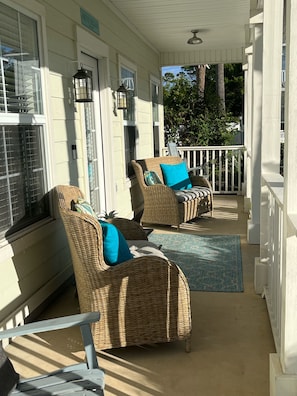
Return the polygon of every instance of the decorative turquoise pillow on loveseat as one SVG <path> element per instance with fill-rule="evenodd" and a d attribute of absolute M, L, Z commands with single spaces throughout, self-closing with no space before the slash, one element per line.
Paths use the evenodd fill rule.
<path fill-rule="evenodd" d="M 103 253 L 105 261 L 108 265 L 113 266 L 125 261 L 129 260 L 133 258 L 133 256 L 130 251 L 128 244 L 123 235 L 118 229 L 117 227 L 112 224 L 102 220 L 98 220 L 102 228 L 103 236 Z"/>
<path fill-rule="evenodd" d="M 181 190 L 188 189 L 192 188 L 192 184 L 188 174 L 186 163 L 182 162 L 178 164 L 160 164 L 161 169 L 164 177 L 165 184 L 175 190 Z"/>

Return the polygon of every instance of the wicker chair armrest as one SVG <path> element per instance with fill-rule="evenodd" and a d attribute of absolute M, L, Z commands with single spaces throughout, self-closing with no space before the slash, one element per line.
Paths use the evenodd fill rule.
<path fill-rule="evenodd" d="M 193 186 L 200 186 L 210 188 L 212 191 L 212 188 L 210 182 L 205 177 L 196 175 L 192 175 L 194 176 L 190 176 L 190 179 Z"/>
<path fill-rule="evenodd" d="M 119 218 L 117 217 L 115 218 L 109 219 L 108 221 L 116 226 L 121 232 L 127 241 L 128 240 L 147 240 L 147 234 L 144 230 L 142 226 L 138 223 L 136 221 L 123 218 Z"/>
<path fill-rule="evenodd" d="M 113 285 L 112 290 L 120 290 L 127 281 L 129 285 L 129 288 L 133 288 L 133 293 L 139 296 L 150 286 L 156 290 L 166 290 L 173 281 L 169 282 L 169 277 L 179 280 L 179 284 L 188 294 L 189 290 L 187 279 L 177 264 L 168 260 L 158 256 L 149 255 L 145 256 L 137 257 L 113 266 L 108 266 L 104 271 L 100 272 L 100 276 L 94 276 L 92 280 L 93 282 L 93 293 L 99 293 L 98 296 L 102 293 L 103 289 L 106 288 L 106 293 L 110 293 L 110 286 Z"/>
<path fill-rule="evenodd" d="M 127 278 L 129 279 L 129 287 L 133 286 L 133 288 L 139 288 L 139 294 L 143 293 L 143 287 L 147 288 L 149 286 L 155 289 L 166 289 L 168 285 L 168 277 L 174 277 L 179 280 L 179 286 L 185 289 L 185 293 L 189 293 L 189 288 L 187 280 L 180 268 L 175 263 L 161 257 L 149 255 L 150 256 L 145 256 L 134 258 L 110 268 L 108 271 L 114 271 L 113 276 L 120 280 Z"/>
<path fill-rule="evenodd" d="M 99 312 L 88 312 L 90 313 L 85 313 L 67 316 L 39 321 L 22 325 L 11 329 L 0 331 L 0 340 L 5 338 L 9 338 L 31 334 L 45 332 L 73 327 L 76 326 L 83 326 L 94 322 L 99 320 L 100 316 Z"/>
<path fill-rule="evenodd" d="M 173 189 L 165 185 L 161 184 L 155 184 L 157 185 L 148 186 L 145 188 L 143 193 L 144 195 L 144 199 L 149 201 L 146 202 L 146 203 L 150 202 L 150 205 L 167 204 L 168 206 L 173 205 L 175 206 L 177 203 L 177 199 Z"/>
<path fill-rule="evenodd" d="M 69 328 L 79 326 L 86 354 L 86 358 L 88 366 L 87 367 L 91 369 L 95 369 L 98 368 L 98 364 L 91 331 L 90 325 L 100 319 L 100 312 L 88 312 L 84 313 L 39 321 L 22 325 L 11 329 L 0 331 L 0 339 L 10 338 L 25 335 Z M 63 369 L 68 372 L 71 366 Z"/>

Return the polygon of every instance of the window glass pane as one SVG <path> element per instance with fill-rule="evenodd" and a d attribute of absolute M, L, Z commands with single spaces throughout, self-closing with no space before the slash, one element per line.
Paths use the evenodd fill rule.
<path fill-rule="evenodd" d="M 128 176 L 132 176 L 134 171 L 131 164 L 131 160 L 136 158 L 136 147 L 135 143 L 136 139 L 136 130 L 135 126 L 127 126 L 124 128 L 125 138 L 125 151 L 126 171 L 126 175 Z"/>
<path fill-rule="evenodd" d="M 10 212 L 8 202 L 9 204 L 9 195 L 8 193 L 6 181 L 0 179 L 0 232 L 1 238 L 3 235 L 3 230 L 4 232 L 7 228 L 7 224 L 11 223 L 10 222 Z"/>
<path fill-rule="evenodd" d="M 159 122 L 159 105 L 158 107 L 159 101 L 159 86 L 153 83 L 152 84 L 152 102 L 153 120 L 155 122 Z"/>
<path fill-rule="evenodd" d="M 45 169 L 43 161 L 43 157 L 42 127 L 38 126 L 21 126 L 2 126 L 0 140 L 0 183 L 1 187 L 0 198 L 0 215 L 1 217 L 0 230 L 1 235 L 7 235 L 32 223 L 41 218 L 48 216 L 48 209 L 47 199 L 44 198 L 47 190 L 45 179 Z"/>
<path fill-rule="evenodd" d="M 41 97 L 40 67 L 37 34 L 37 23 L 32 19 L 0 3 L 0 112 L 19 113 L 29 113 L 42 114 L 43 112 Z"/>
<path fill-rule="evenodd" d="M 160 152 L 159 135 L 159 126 L 155 125 L 156 126 L 153 126 L 154 148 L 154 155 L 155 157 L 159 157 L 160 156 Z"/>
<path fill-rule="evenodd" d="M 136 136 L 135 113 L 135 79 L 136 73 L 133 71 L 121 66 L 121 81 L 124 85 L 127 90 L 127 109 L 123 111 L 123 117 L 125 121 L 125 124 L 129 124 L 124 127 L 125 154 L 126 176 L 129 177 L 133 175 L 133 171 L 131 165 L 131 160 L 136 158 Z"/>
<path fill-rule="evenodd" d="M 0 2 L 0 237 L 9 235 L 49 215 L 49 209 L 47 192 L 46 171 L 44 149 L 44 134 L 45 116 L 41 125 L 22 124 L 20 113 L 32 114 L 32 120 L 35 114 L 43 114 L 43 110 L 41 90 L 40 62 L 39 57 L 37 21 L 5 5 Z M 10 113 L 15 120 L 14 125 L 1 125 L 1 118 L 4 113 Z"/>

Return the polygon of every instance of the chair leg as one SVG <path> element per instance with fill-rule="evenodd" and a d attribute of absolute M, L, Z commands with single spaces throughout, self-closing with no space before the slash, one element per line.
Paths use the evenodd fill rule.
<path fill-rule="evenodd" d="M 185 341 L 185 352 L 189 353 L 190 351 L 191 353 L 191 337 L 188 337 Z"/>

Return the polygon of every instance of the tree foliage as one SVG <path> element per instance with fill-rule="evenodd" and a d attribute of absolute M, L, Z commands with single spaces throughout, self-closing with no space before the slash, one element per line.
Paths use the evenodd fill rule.
<path fill-rule="evenodd" d="M 206 78 L 204 91 L 202 95 L 199 87 L 197 66 L 185 67 L 177 76 L 171 73 L 166 73 L 163 78 L 164 117 L 165 135 L 166 141 L 174 141 L 184 146 L 203 145 L 226 145 L 231 144 L 236 130 L 231 126 L 238 121 L 238 116 L 241 114 L 238 103 L 241 98 L 233 100 L 232 95 L 226 96 L 226 109 L 222 106 L 216 90 L 216 75 L 215 67 L 210 67 L 206 72 Z M 227 78 L 228 84 L 235 84 L 232 88 L 235 91 L 236 84 L 231 77 L 232 75 L 232 69 L 227 74 Z M 225 88 L 227 93 L 229 88 L 226 84 Z M 242 92 L 236 90 L 236 93 L 240 92 L 242 97 Z M 237 82 L 240 87 L 242 82 Z"/>
<path fill-rule="evenodd" d="M 236 117 L 242 116 L 243 112 L 244 79 L 243 77 L 242 64 L 225 64 L 225 86 L 226 106 L 227 110 L 231 113 Z"/>

